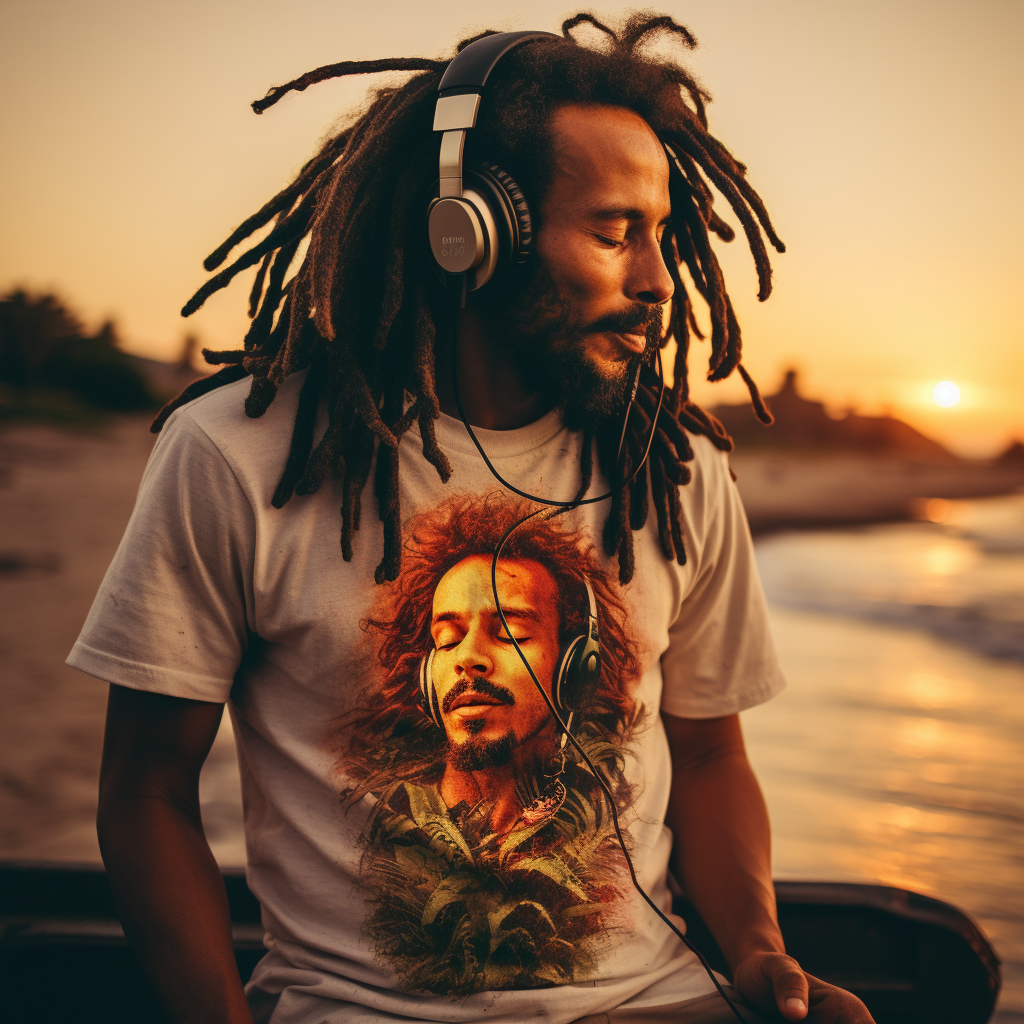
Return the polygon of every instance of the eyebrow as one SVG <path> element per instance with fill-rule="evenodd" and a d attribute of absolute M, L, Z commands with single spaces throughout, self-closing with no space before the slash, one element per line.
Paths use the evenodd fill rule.
<path fill-rule="evenodd" d="M 433 615 L 431 622 L 432 624 L 444 622 L 461 622 L 463 617 L 460 613 L 452 611 L 447 612 L 441 612 Z"/>
<path fill-rule="evenodd" d="M 591 214 L 598 220 L 617 220 L 642 221 L 646 219 L 646 212 L 634 207 L 609 207 L 596 210 Z M 659 226 L 667 225 L 671 220 L 671 211 L 659 221 Z"/>
<path fill-rule="evenodd" d="M 502 604 L 502 611 L 507 621 L 510 619 L 525 620 L 535 622 L 540 622 L 540 616 L 532 609 L 525 607 L 509 607 Z M 498 618 L 497 611 L 494 611 L 494 617 Z"/>
<path fill-rule="evenodd" d="M 533 610 L 527 607 L 509 607 L 502 604 L 502 611 L 507 619 L 526 620 L 536 622 L 540 621 L 540 616 Z M 460 623 L 464 620 L 464 615 L 456 611 L 445 611 L 435 614 L 432 618 L 431 623 L 453 622 Z M 491 613 L 493 618 L 498 619 L 498 614 L 496 610 Z"/>

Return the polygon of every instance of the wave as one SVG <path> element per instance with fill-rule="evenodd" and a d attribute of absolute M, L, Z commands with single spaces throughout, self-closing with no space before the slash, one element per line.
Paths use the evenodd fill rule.
<path fill-rule="evenodd" d="M 991 499 L 959 502 L 928 502 L 939 515 L 928 521 L 826 531 L 795 531 L 761 539 L 757 544 L 758 560 L 769 601 L 783 606 L 886 623 L 903 628 L 925 630 L 989 656 L 1024 662 L 1024 494 Z"/>
<path fill-rule="evenodd" d="M 1002 605 L 993 607 L 985 603 L 956 606 L 929 604 L 910 604 L 899 602 L 867 602 L 798 598 L 794 595 L 768 595 L 773 604 L 802 610 L 869 620 L 903 628 L 923 630 L 993 658 L 1008 659 L 1024 663 L 1024 601 L 1015 614 L 1007 615 L 1008 609 Z"/>

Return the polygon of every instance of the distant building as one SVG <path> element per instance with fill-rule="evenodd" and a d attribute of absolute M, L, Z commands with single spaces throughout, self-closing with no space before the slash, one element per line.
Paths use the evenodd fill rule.
<path fill-rule="evenodd" d="M 823 403 L 807 399 L 799 393 L 797 370 L 787 371 L 781 390 L 765 398 L 776 421 L 770 428 L 757 421 L 748 403 L 717 406 L 712 410 L 733 437 L 739 449 L 764 448 L 836 451 L 905 458 L 928 462 L 957 462 L 957 458 L 944 447 L 907 424 L 891 416 L 861 416 L 851 410 L 839 419 L 829 415 Z"/>
<path fill-rule="evenodd" d="M 1008 446 L 994 461 L 997 466 L 1009 468 L 1024 468 L 1024 443 L 1018 440 L 1013 440 Z"/>
<path fill-rule="evenodd" d="M 203 371 L 197 370 L 186 360 L 170 363 L 129 354 L 128 359 L 145 380 L 151 392 L 161 404 L 176 396 L 187 386 L 194 381 L 206 375 Z"/>

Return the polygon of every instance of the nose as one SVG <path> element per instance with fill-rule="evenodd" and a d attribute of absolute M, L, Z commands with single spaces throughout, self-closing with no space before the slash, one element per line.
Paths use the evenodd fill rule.
<path fill-rule="evenodd" d="M 493 662 L 490 652 L 490 645 L 482 629 L 475 626 L 468 631 L 459 644 L 456 650 L 455 670 L 457 675 L 468 675 L 489 677 L 493 670 Z"/>
<path fill-rule="evenodd" d="M 630 298 L 636 301 L 652 304 L 662 305 L 671 299 L 674 293 L 674 284 L 668 271 L 660 245 L 655 237 L 649 237 L 643 244 L 636 247 L 634 260 L 627 288 Z"/>

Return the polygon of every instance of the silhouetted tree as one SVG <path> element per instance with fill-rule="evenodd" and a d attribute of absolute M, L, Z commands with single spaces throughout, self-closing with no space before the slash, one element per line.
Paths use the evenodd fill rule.
<path fill-rule="evenodd" d="M 80 321 L 52 293 L 34 297 L 20 288 L 0 298 L 0 380 L 19 392 L 41 389 L 55 389 L 69 393 L 85 404 L 103 409 L 123 411 L 147 408 L 156 404 L 143 377 L 119 347 L 114 322 L 108 321 L 93 335 L 86 334 Z"/>

